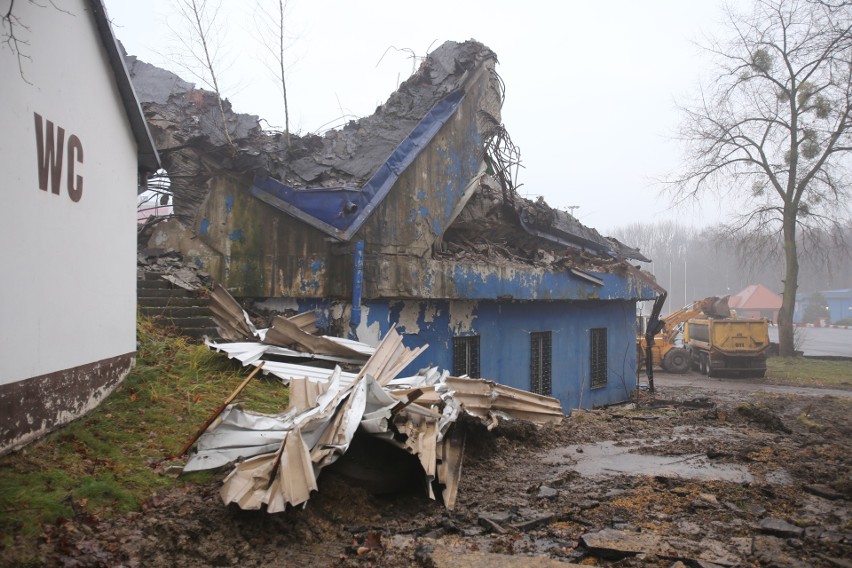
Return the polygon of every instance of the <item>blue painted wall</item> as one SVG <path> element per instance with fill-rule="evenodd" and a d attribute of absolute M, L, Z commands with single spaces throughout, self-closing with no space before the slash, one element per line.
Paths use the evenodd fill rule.
<path fill-rule="evenodd" d="M 509 386 L 530 390 L 530 332 L 552 331 L 552 395 L 560 400 L 566 413 L 577 407 L 586 408 L 625 401 L 629 398 L 636 382 L 635 302 L 631 300 L 591 302 L 587 301 L 519 302 L 482 301 L 373 301 L 365 303 L 366 324 L 378 326 L 383 337 L 393 323 L 404 336 L 404 344 L 409 347 L 429 344 L 428 350 L 401 374 L 409 375 L 430 364 L 445 369 L 452 369 L 452 337 L 458 335 L 480 335 L 480 364 L 481 376 Z M 589 389 L 590 357 L 590 328 L 607 328 L 608 347 L 607 354 L 608 379 L 605 387 Z"/>

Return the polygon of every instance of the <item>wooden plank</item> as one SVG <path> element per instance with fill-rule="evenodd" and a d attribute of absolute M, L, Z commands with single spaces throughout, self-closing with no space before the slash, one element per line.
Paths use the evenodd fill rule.
<path fill-rule="evenodd" d="M 214 412 L 188 442 L 183 447 L 180 452 L 170 457 L 172 458 L 183 456 L 213 422 L 247 385 L 251 380 L 262 368 L 264 363 L 262 361 L 237 388 L 233 392 Z"/>

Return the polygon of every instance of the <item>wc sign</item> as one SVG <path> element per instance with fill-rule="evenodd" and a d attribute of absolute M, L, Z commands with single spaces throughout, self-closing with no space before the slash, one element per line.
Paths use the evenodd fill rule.
<path fill-rule="evenodd" d="M 64 128 L 55 126 L 51 120 L 44 120 L 40 114 L 34 113 L 39 189 L 45 191 L 49 191 L 59 196 L 63 182 L 63 169 L 65 172 L 64 181 L 69 198 L 74 202 L 79 202 L 83 193 L 83 176 L 78 173 L 77 164 L 83 164 L 84 157 L 82 144 L 79 138 L 73 134 L 69 135 L 66 142 Z"/>

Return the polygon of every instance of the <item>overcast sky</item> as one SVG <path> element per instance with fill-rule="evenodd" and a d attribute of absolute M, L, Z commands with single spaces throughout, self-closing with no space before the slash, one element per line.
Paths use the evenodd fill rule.
<path fill-rule="evenodd" d="M 580 220 L 606 234 L 631 222 L 673 218 L 693 226 L 715 223 L 724 215 L 718 202 L 709 200 L 698 207 L 673 209 L 655 181 L 677 166 L 681 154 L 673 134 L 681 118 L 674 104 L 696 94 L 700 71 L 706 69 L 707 57 L 696 45 L 709 33 L 719 33 L 723 7 L 717 0 L 615 0 L 595 2 L 433 0 L 424 4 L 394 0 L 288 0 L 288 33 L 293 37 L 287 71 L 291 132 L 317 132 L 339 122 L 340 115 L 367 116 L 412 72 L 412 60 L 408 49 L 420 57 L 447 40 L 477 39 L 495 51 L 499 59 L 498 71 L 507 86 L 502 120 L 516 145 L 520 147 L 525 168 L 520 172 L 521 194 L 530 197 L 543 196 L 552 207 L 571 207 Z M 224 0 L 220 17 L 226 24 L 222 50 L 221 90 L 237 112 L 257 114 L 273 125 L 283 126 L 283 104 L 273 76 L 263 65 L 253 17 L 256 2 Z M 130 54 L 191 79 L 168 58 L 175 39 L 169 27 L 180 27 L 172 1 L 104 0 L 118 36 Z"/>

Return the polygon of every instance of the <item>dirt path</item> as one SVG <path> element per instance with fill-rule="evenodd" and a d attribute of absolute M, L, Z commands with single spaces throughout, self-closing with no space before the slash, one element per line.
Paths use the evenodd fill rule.
<path fill-rule="evenodd" d="M 657 372 L 655 376 L 655 386 L 660 388 L 673 387 L 687 387 L 697 393 L 702 393 L 709 396 L 722 392 L 749 393 L 763 393 L 784 394 L 802 396 L 831 396 L 852 398 L 852 390 L 806 387 L 783 385 L 768 385 L 762 379 L 736 378 L 710 378 L 695 372 L 680 374 Z"/>
<path fill-rule="evenodd" d="M 701 377 L 659 375 L 657 397 L 642 399 L 639 408 L 623 407 L 576 412 L 560 425 L 538 429 L 522 422 L 505 423 L 489 433 L 478 422 L 469 423 L 464 467 L 457 506 L 451 513 L 419 493 L 376 497 L 351 486 L 347 480 L 324 472 L 319 490 L 304 508 L 275 515 L 223 507 L 218 496 L 218 481 L 202 487 L 192 485 L 151 499 L 142 512 L 104 522 L 82 516 L 47 527 L 41 552 L 47 565 L 82 566 L 431 566 L 561 566 L 571 562 L 591 565 L 672 567 L 679 561 L 691 566 L 842 566 L 852 555 L 852 420 L 852 400 L 847 393 L 722 381 L 707 385 Z"/>

